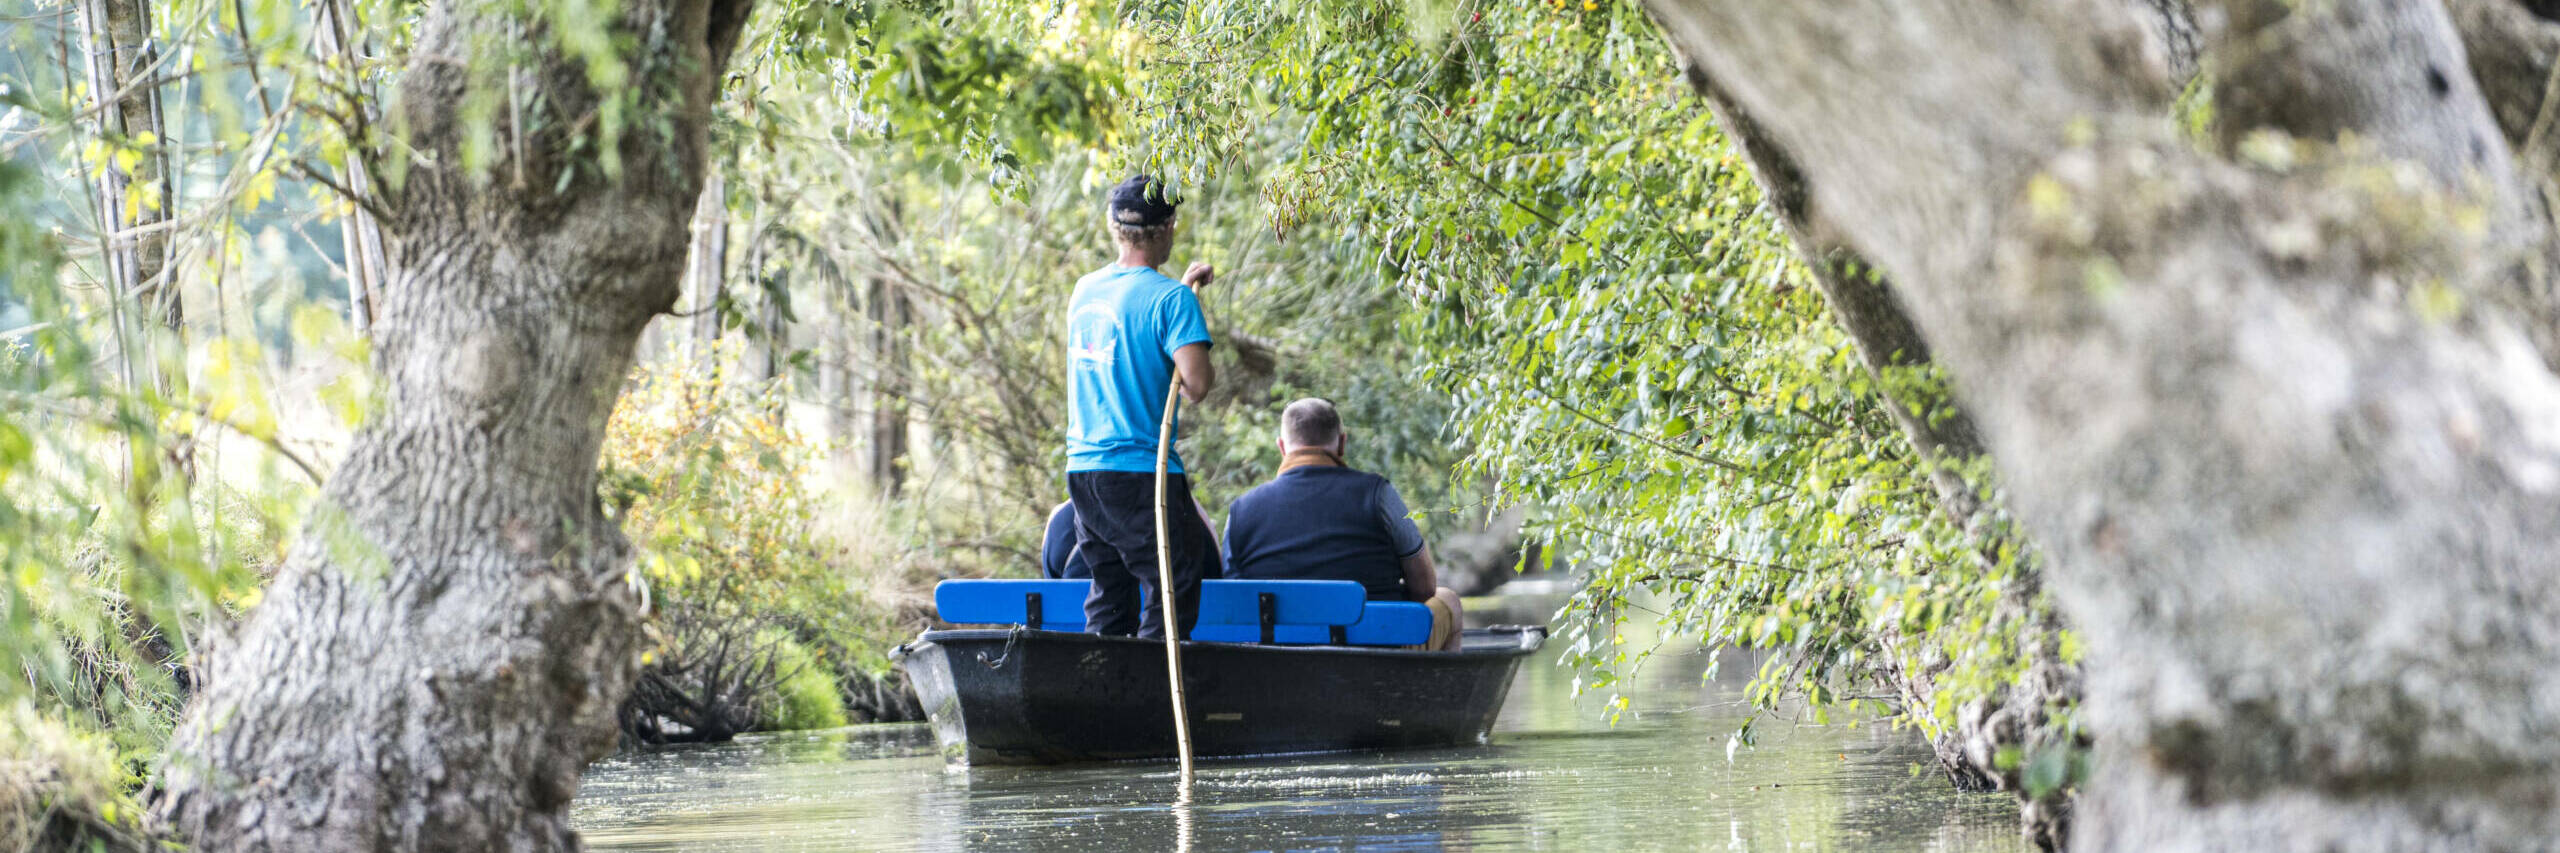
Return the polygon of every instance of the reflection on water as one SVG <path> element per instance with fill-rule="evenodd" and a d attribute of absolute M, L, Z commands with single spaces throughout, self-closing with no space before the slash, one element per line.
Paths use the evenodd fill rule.
<path fill-rule="evenodd" d="M 1701 683 L 1702 655 L 1658 659 L 1633 687 L 1634 713 L 1609 726 L 1595 699 L 1577 704 L 1569 695 L 1572 673 L 1552 665 L 1553 654 L 1523 665 L 1490 747 L 1203 762 L 1189 802 L 1181 802 L 1172 762 L 1051 768 L 948 768 L 923 725 L 896 725 L 744 738 L 737 743 L 619 755 L 590 769 L 575 817 L 590 846 L 598 850 L 1037 851 L 1197 850 L 1202 851 L 1709 850 L 2019 851 L 2015 810 L 2002 795 L 1960 795 L 1932 772 L 1914 773 L 1930 759 L 1915 733 L 1873 725 L 1794 726 L 1763 719 L 1759 744 L 1726 757 L 1726 737 L 1743 719 L 1739 675 Z M 1752 661 L 1730 660 L 1720 671 L 1749 674 Z"/>

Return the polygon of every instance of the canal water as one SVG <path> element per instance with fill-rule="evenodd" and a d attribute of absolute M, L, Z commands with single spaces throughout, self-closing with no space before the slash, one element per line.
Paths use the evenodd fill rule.
<path fill-rule="evenodd" d="M 1041 768 L 948 768 L 922 724 L 860 726 L 832 731 L 745 736 L 730 744 L 621 754 L 589 769 L 574 819 L 592 849 L 639 851 L 1346 851 L 2024 851 L 2007 795 L 1958 794 L 1930 768 L 1930 754 L 1915 732 L 1874 724 L 1762 716 L 1755 745 L 1729 749 L 1729 736 L 1749 715 L 1741 687 L 1758 662 L 1736 652 L 1709 682 L 1703 652 L 1664 652 L 1627 684 L 1632 711 L 1611 723 L 1601 696 L 1571 697 L 1574 675 L 1551 650 L 1524 663 L 1489 746 L 1203 763 L 1191 800 L 1179 803 L 1171 763 Z M 1507 610 L 1471 602 L 1473 621 L 1544 621 L 1546 602 L 1519 602 Z"/>

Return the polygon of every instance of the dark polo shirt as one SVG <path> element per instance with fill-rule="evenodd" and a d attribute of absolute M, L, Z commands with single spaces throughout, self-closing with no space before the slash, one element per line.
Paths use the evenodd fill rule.
<path fill-rule="evenodd" d="M 1334 464 L 1329 453 L 1319 453 L 1323 461 L 1308 465 L 1301 450 L 1275 479 L 1246 493 L 1229 506 L 1225 537 L 1228 578 L 1284 580 L 1350 580 L 1362 583 L 1371 600 L 1408 600 L 1401 561 L 1422 549 L 1424 543 L 1401 498 L 1386 478 Z"/>

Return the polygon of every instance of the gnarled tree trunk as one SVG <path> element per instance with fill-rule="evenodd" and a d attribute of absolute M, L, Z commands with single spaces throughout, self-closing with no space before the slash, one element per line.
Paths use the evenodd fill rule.
<path fill-rule="evenodd" d="M 2218 106 L 2230 98 L 2219 152 L 2177 137 L 2162 29 L 2122 0 L 1654 0 L 1669 37 L 1796 159 L 1827 222 L 1883 270 L 1979 422 L 2015 509 L 2051 556 L 2056 592 L 2088 642 L 2090 722 L 2100 750 L 2075 833 L 2083 850 L 2544 850 L 2560 829 L 2560 548 L 2560 386 L 2530 334 L 2552 307 L 2516 273 L 2548 252 L 2548 232 L 2443 8 L 2427 0 L 2203 3 Z"/>
<path fill-rule="evenodd" d="M 2027 659 L 2018 681 L 1960 705 L 1953 726 L 1936 726 L 1917 710 L 1943 774 L 1962 791 L 2011 791 L 2021 803 L 2024 834 L 2044 850 L 2058 849 L 2067 843 L 2073 792 L 2067 786 L 2038 791 L 2025 783 L 2023 761 L 2000 762 L 2002 754 L 2022 755 L 2032 750 L 2085 748 L 2054 711 L 2078 704 L 2083 694 L 2079 664 L 2061 659 L 2061 624 L 2042 594 L 2042 555 L 2012 527 L 1993 523 L 1982 496 L 1995 493 L 1997 484 L 1977 479 L 1987 449 L 1971 415 L 1937 388 L 1915 388 L 1910 373 L 1933 365 L 1928 345 L 1882 275 L 1846 244 L 1813 210 L 1805 176 L 1791 156 L 1697 66 L 1684 60 L 1681 68 L 1694 90 L 1711 105 L 1729 141 L 1745 159 L 1831 311 L 1883 392 L 1881 401 L 1926 473 L 1942 513 L 1975 541 L 1977 558 L 1987 566 L 2013 558 L 1998 607 L 2005 622 L 2033 633 L 2019 641 Z M 1907 636 L 1889 621 L 1879 626 L 1876 638 L 1895 663 L 1889 677 L 1906 707 L 1925 710 L 1937 703 L 1946 657 L 1927 637 Z"/>
<path fill-rule="evenodd" d="M 388 395 L 380 412 L 358 435 L 263 604 L 211 656 L 206 682 L 174 742 L 161 810 L 200 850 L 574 850 L 566 812 L 583 766 L 614 744 L 614 712 L 633 675 L 638 610 L 625 541 L 598 507 L 594 468 L 606 420 L 645 322 L 675 302 L 716 84 L 751 0 L 626 0 L 611 25 L 642 51 L 625 57 L 629 87 L 597 93 L 583 64 L 563 57 L 539 21 L 511 17 L 503 4 L 440 2 L 421 24 L 402 89 L 409 144 L 424 152 L 393 199 L 393 284 L 383 292 L 374 340 Z M 482 175 L 460 169 L 469 90 L 509 85 L 542 110 L 514 127 L 499 113 L 500 158 Z M 570 134 L 597 132 L 582 120 L 606 97 L 623 97 L 633 118 L 618 137 L 573 148 Z M 487 62 L 512 71 L 476 77 L 472 58 L 497 49 Z M 608 145 L 620 155 L 617 176 L 593 153 Z"/>

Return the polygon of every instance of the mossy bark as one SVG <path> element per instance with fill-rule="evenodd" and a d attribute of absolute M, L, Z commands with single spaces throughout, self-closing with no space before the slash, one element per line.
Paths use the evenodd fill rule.
<path fill-rule="evenodd" d="M 2207 151 L 2178 136 L 2171 109 L 2179 87 L 2152 20 L 2120 0 L 1655 0 L 1669 38 L 1792 155 L 1840 240 L 1881 268 L 1978 422 L 2014 509 L 2049 555 L 2055 592 L 2086 644 L 2097 766 L 2076 821 L 2076 850 L 2549 850 L 2560 832 L 2560 630 L 2560 430 L 2560 386 L 2532 333 L 2551 305 L 2514 285 L 2516 269 L 2546 252 L 2550 235 L 2512 158 L 2441 4 L 2364 0 L 2308 4 L 2212 3 L 2204 51 L 2274 50 L 2216 80 L 2216 93 L 2252 90 L 2237 120 L 2263 130 Z"/>
<path fill-rule="evenodd" d="M 610 26 L 625 45 L 630 91 L 597 91 L 585 63 L 563 56 L 545 26 L 504 5 L 455 1 L 433 6 L 419 26 L 400 102 L 413 160 L 390 204 L 394 278 L 382 294 L 374 342 L 386 393 L 379 412 L 360 430 L 262 604 L 213 652 L 169 758 L 160 810 L 190 843 L 203 850 L 575 850 L 567 809 L 584 765 L 614 745 L 613 711 L 633 678 L 639 609 L 625 540 L 598 507 L 595 460 L 642 327 L 677 298 L 689 218 L 701 189 L 706 127 L 721 71 L 751 0 L 635 0 L 621 4 Z M 475 87 L 508 86 L 538 108 L 482 119 L 466 106 Z M 468 123 L 495 121 L 496 161 L 477 173 L 463 168 Z M 609 138 L 591 120 L 607 98 L 622 98 L 635 119 Z M 600 150 L 619 154 L 619 173 L 603 167 Z"/>
<path fill-rule="evenodd" d="M 2068 841 L 2072 788 L 2030 789 L 2016 760 L 2003 767 L 1998 757 L 2038 749 L 2087 747 L 2065 728 L 2060 710 L 2079 703 L 2082 691 L 2078 665 L 2060 659 L 2061 624 L 2042 594 L 2042 555 L 2013 528 L 1991 523 L 1983 497 L 1997 492 L 1975 463 L 1988 452 L 1972 416 L 1942 388 L 1916 389 L 1893 377 L 1933 366 L 1929 346 L 1881 272 L 1860 258 L 1816 212 L 1804 173 L 1789 154 L 1694 63 L 1680 63 L 1690 85 L 1714 110 L 1728 140 L 1741 154 L 1796 247 L 1807 272 L 1879 387 L 1884 407 L 1902 433 L 1935 492 L 1941 513 L 1975 540 L 1977 557 L 1988 566 L 2015 554 L 1998 612 L 2001 620 L 2032 635 L 2021 640 L 2027 656 L 2016 682 L 1961 703 L 1953 725 L 1937 725 L 1927 717 L 1939 699 L 1948 652 L 1884 622 L 1874 638 L 1895 664 L 1888 675 L 1904 706 L 1921 719 L 1943 774 L 1960 790 L 2013 792 L 2021 801 L 2024 834 L 2044 850 L 2060 849 Z"/>

